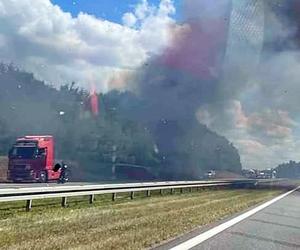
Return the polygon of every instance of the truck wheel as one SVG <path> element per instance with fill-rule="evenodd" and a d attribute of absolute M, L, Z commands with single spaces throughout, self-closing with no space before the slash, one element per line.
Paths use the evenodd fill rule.
<path fill-rule="evenodd" d="M 45 171 L 41 171 L 39 174 L 38 182 L 42 183 L 46 183 L 48 180 L 47 172 Z"/>

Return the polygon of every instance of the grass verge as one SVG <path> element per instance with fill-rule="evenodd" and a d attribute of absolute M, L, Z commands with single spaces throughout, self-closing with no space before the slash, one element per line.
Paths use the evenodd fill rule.
<path fill-rule="evenodd" d="M 97 196 L 94 205 L 87 205 L 87 197 L 84 201 L 73 198 L 68 208 L 59 208 L 59 200 L 35 201 L 36 207 L 29 213 L 24 212 L 24 203 L 0 204 L 0 249 L 140 249 L 150 247 L 162 241 L 191 230 L 196 227 L 214 222 L 278 195 L 281 191 L 269 190 L 208 190 L 190 193 L 169 195 L 162 197 L 156 194 L 149 198 L 144 198 L 144 194 L 138 194 L 135 200 L 130 201 L 126 193 L 115 202 L 110 202 L 110 196 Z"/>
<path fill-rule="evenodd" d="M 7 169 L 8 161 L 7 157 L 1 156 L 0 157 L 0 181 L 6 181 L 7 179 Z"/>

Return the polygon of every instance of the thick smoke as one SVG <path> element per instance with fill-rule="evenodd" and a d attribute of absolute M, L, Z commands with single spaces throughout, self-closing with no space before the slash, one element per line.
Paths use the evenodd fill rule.
<path fill-rule="evenodd" d="M 245 166 L 259 168 L 272 167 L 284 160 L 295 157 L 295 151 L 290 150 L 283 153 L 288 145 L 296 147 L 298 140 L 294 135 L 294 130 L 297 126 L 296 118 L 299 114 L 298 101 L 299 86 L 297 82 L 299 78 L 299 62 L 298 39 L 299 31 L 296 25 L 300 15 L 297 11 L 296 1 L 273 1 L 243 0 L 235 1 L 225 0 L 214 2 L 208 0 L 202 1 L 190 0 L 184 2 L 185 19 L 183 24 L 170 28 L 173 38 L 173 43 L 162 54 L 146 63 L 136 79 L 136 88 L 145 103 L 142 114 L 145 121 L 154 123 L 160 120 L 166 123 L 173 121 L 184 131 L 189 131 L 193 125 L 196 117 L 199 122 L 226 136 L 239 147 Z M 259 159 L 265 155 L 267 159 L 263 164 Z"/>
<path fill-rule="evenodd" d="M 145 122 L 156 140 L 158 148 L 167 167 L 171 167 L 171 172 L 177 172 L 178 176 L 186 175 L 195 177 L 202 172 L 209 169 L 218 169 L 239 171 L 241 166 L 237 151 L 225 138 L 219 137 L 197 121 L 196 113 L 200 106 L 215 102 L 219 99 L 220 79 L 223 69 L 223 62 L 225 57 L 230 18 L 231 2 L 226 0 L 212 4 L 208 1 L 186 1 L 184 8 L 185 18 L 183 24 L 170 26 L 170 32 L 172 36 L 172 42 L 159 56 L 153 57 L 139 70 L 135 80 L 135 87 L 142 101 L 139 112 L 135 111 L 134 115 L 137 119 Z"/>
<path fill-rule="evenodd" d="M 159 56 L 150 60 L 140 71 L 137 81 L 138 85 L 137 88 L 139 93 L 146 102 L 148 111 L 147 118 L 151 120 L 159 118 L 168 120 L 181 119 L 190 119 L 195 116 L 195 111 L 201 104 L 210 103 L 216 99 L 219 86 L 219 79 L 222 69 L 222 63 L 224 59 L 229 20 L 229 12 L 231 4 L 226 0 L 213 5 L 206 1 L 187 1 L 185 8 L 186 16 L 184 24 L 169 28 L 173 38 L 171 45 Z"/>

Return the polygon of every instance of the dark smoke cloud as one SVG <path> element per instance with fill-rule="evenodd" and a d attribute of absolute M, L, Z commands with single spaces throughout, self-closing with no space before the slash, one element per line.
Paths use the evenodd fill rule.
<path fill-rule="evenodd" d="M 291 149 L 296 149 L 299 142 L 297 134 L 299 110 L 297 93 L 300 91 L 298 82 L 300 78 L 299 29 L 297 25 L 300 15 L 297 11 L 298 1 L 269 1 L 249 0 L 233 1 L 225 0 L 214 2 L 207 0 L 203 1 L 189 0 L 184 4 L 185 20 L 182 24 L 172 28 L 173 41 L 169 47 L 159 56 L 150 60 L 141 70 L 136 80 L 136 87 L 145 104 L 143 109 L 144 119 L 150 121 L 162 119 L 167 120 L 174 120 L 183 124 L 191 123 L 195 116 L 202 123 L 233 140 L 242 153 L 243 164 L 247 167 L 272 167 L 285 159 L 282 155 L 295 159 L 297 153 Z M 257 145 L 257 150 L 265 152 L 265 162 L 253 159 L 260 155 L 254 150 L 253 145 Z M 290 144 L 290 150 L 286 151 L 286 146 Z M 277 145 L 281 143 L 282 147 Z"/>
<path fill-rule="evenodd" d="M 151 116 L 166 119 L 191 119 L 195 114 L 196 110 L 201 104 L 210 103 L 215 100 L 219 83 L 225 52 L 229 22 L 230 2 L 226 0 L 213 4 L 208 1 L 187 1 L 184 6 L 185 14 L 185 20 L 184 24 L 171 28 L 173 38 L 170 46 L 159 56 L 151 59 L 140 71 L 137 78 L 137 89 L 142 99 L 146 100 L 147 109 L 150 113 L 147 114 L 149 120 Z"/>
<path fill-rule="evenodd" d="M 196 111 L 203 105 L 219 101 L 220 80 L 223 73 L 223 62 L 225 57 L 230 19 L 231 1 L 219 1 L 213 4 L 208 1 L 186 1 L 184 7 L 185 19 L 182 24 L 170 27 L 172 39 L 171 44 L 159 55 L 150 59 L 138 72 L 135 79 L 135 88 L 142 101 L 139 111 L 135 110 L 134 115 L 137 119 L 145 122 L 156 140 L 158 148 L 167 166 L 172 167 L 171 171 L 196 176 L 202 171 L 214 168 L 238 171 L 241 167 L 238 153 L 234 147 L 224 138 L 214 134 L 196 120 Z"/>

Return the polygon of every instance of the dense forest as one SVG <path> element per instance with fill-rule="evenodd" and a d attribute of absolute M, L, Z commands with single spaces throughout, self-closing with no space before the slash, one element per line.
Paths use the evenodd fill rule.
<path fill-rule="evenodd" d="M 0 155 L 5 155 L 16 138 L 23 135 L 36 134 L 49 134 L 55 137 L 56 154 L 57 158 L 68 160 L 74 163 L 83 178 L 96 180 L 111 178 L 111 162 L 113 149 L 115 149 L 116 162 L 134 164 L 148 167 L 160 179 L 190 179 L 197 178 L 209 169 L 222 170 L 240 172 L 241 168 L 240 158 L 237 149 L 225 138 L 211 131 L 205 126 L 193 121 L 160 120 L 150 122 L 143 119 L 139 119 L 136 114 L 143 113 L 143 107 L 148 104 L 133 92 L 127 91 L 122 92 L 115 90 L 104 94 L 100 93 L 91 95 L 88 91 L 77 87 L 75 83 L 64 84 L 58 89 L 54 87 L 36 79 L 33 74 L 25 72 L 12 65 L 0 64 Z M 91 112 L 95 101 L 98 109 L 96 113 Z"/>

